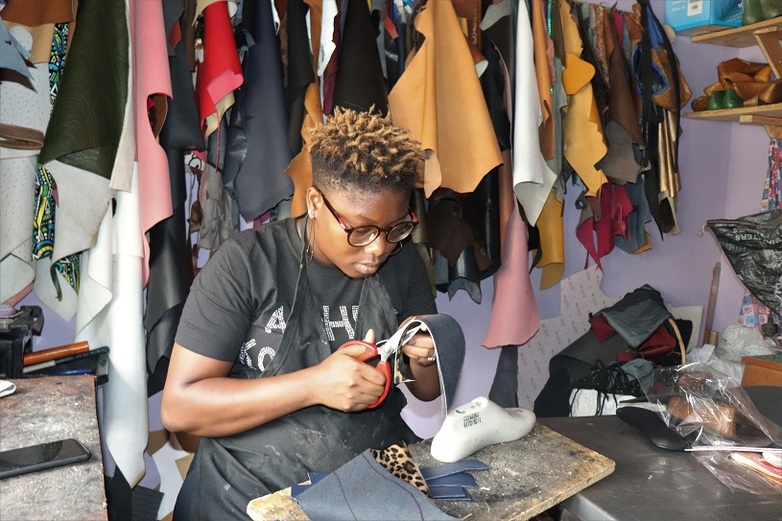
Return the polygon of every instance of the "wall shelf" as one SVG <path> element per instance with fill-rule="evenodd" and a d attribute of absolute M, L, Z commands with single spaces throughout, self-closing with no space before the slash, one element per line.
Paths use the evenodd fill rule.
<path fill-rule="evenodd" d="M 754 107 L 744 107 L 735 109 L 713 110 L 709 110 L 697 112 L 683 113 L 682 117 L 690 119 L 736 122 L 743 124 L 763 125 L 770 138 L 782 139 L 782 103 L 777 104 Z"/>
<path fill-rule="evenodd" d="M 757 106 L 753 107 L 743 107 L 734 109 L 708 110 L 696 112 L 683 113 L 682 117 L 691 119 L 712 120 L 736 122 L 741 122 L 741 117 L 754 116 L 779 119 L 782 123 L 782 103 L 778 104 Z M 748 124 L 751 121 L 743 121 Z"/>
<path fill-rule="evenodd" d="M 778 17 L 750 25 L 707 33 L 698 34 L 691 37 L 692 43 L 704 43 L 739 48 L 751 47 L 758 44 L 755 35 L 756 31 L 768 29 L 774 29 L 782 25 L 782 17 Z"/>
<path fill-rule="evenodd" d="M 692 43 L 706 43 L 741 48 L 759 45 L 776 78 L 782 78 L 782 48 L 779 43 L 782 38 L 782 16 L 754 24 L 715 32 L 696 35 L 692 37 Z M 738 122 L 744 124 L 763 125 L 771 138 L 782 139 L 782 102 L 777 104 L 738 108 L 734 109 L 710 110 L 682 114 L 682 118 Z"/>

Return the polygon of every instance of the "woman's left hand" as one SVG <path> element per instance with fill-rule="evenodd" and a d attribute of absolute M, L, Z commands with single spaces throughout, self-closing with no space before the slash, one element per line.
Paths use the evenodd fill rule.
<path fill-rule="evenodd" d="M 440 388 L 436 355 L 433 338 L 423 323 L 421 329 L 405 344 L 401 347 L 401 351 L 409 360 L 409 376 L 411 380 L 406 383 L 407 387 L 415 397 L 424 401 L 430 401 L 440 395 Z M 415 317 L 410 317 L 403 323 L 402 327 Z"/>
<path fill-rule="evenodd" d="M 436 354 L 432 337 L 425 325 L 422 325 L 420 331 L 405 344 L 401 348 L 402 353 L 408 357 L 411 362 L 423 367 L 428 367 L 436 364 Z"/>

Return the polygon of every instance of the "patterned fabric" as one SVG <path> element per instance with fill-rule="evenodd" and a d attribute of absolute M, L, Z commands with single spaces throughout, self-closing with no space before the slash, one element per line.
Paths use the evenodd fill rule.
<path fill-rule="evenodd" d="M 56 204 L 56 182 L 48 170 L 38 163 L 37 168 L 35 199 L 35 213 L 33 223 L 33 258 L 37 260 L 52 256 L 54 244 L 54 239 Z M 50 97 L 51 105 L 55 104 L 65 65 L 65 57 L 69 32 L 69 23 L 56 23 L 54 29 L 49 64 L 49 77 Z M 78 293 L 79 285 L 79 257 L 74 254 L 57 261 L 53 266 Z M 59 295 L 59 284 L 56 275 L 52 272 L 52 278 Z"/>
<path fill-rule="evenodd" d="M 761 212 L 773 211 L 782 208 L 782 175 L 780 175 L 780 166 L 782 162 L 782 140 L 772 138 L 769 144 L 769 166 L 764 186 L 760 208 Z M 782 318 L 760 302 L 745 289 L 738 323 L 742 325 L 759 329 L 765 324 L 771 322 L 780 326 L 780 330 L 773 338 L 777 345 L 782 345 Z"/>
<path fill-rule="evenodd" d="M 54 243 L 54 219 L 56 208 L 54 196 L 56 185 L 49 171 L 38 163 L 37 170 L 35 193 L 35 213 L 33 223 L 33 258 L 37 260 L 47 257 L 51 257 Z"/>
<path fill-rule="evenodd" d="M 65 56 L 67 49 L 67 42 L 69 34 L 69 24 L 64 23 L 55 24 L 49 63 L 50 93 L 51 104 L 54 105 L 59 89 L 62 73 L 65 63 Z"/>

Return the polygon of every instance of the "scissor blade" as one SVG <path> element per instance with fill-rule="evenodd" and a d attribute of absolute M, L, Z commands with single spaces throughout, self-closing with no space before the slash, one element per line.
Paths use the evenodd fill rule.
<path fill-rule="evenodd" d="M 377 343 L 378 349 L 378 353 L 384 361 L 389 359 L 391 355 L 397 353 L 400 347 L 404 345 L 412 339 L 424 326 L 421 322 L 415 325 L 406 329 L 399 329 L 388 339 Z"/>

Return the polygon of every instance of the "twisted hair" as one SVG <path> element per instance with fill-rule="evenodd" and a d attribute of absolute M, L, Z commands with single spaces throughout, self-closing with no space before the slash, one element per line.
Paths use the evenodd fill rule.
<path fill-rule="evenodd" d="M 410 192 L 418 181 L 419 169 L 425 157 L 419 142 L 411 139 L 409 131 L 393 125 L 388 118 L 371 109 L 365 112 L 336 108 L 332 116 L 328 117 L 326 123 L 311 130 L 310 150 L 314 184 L 320 188 L 331 190 L 341 190 L 352 188 L 373 193 L 386 189 L 402 192 Z"/>

